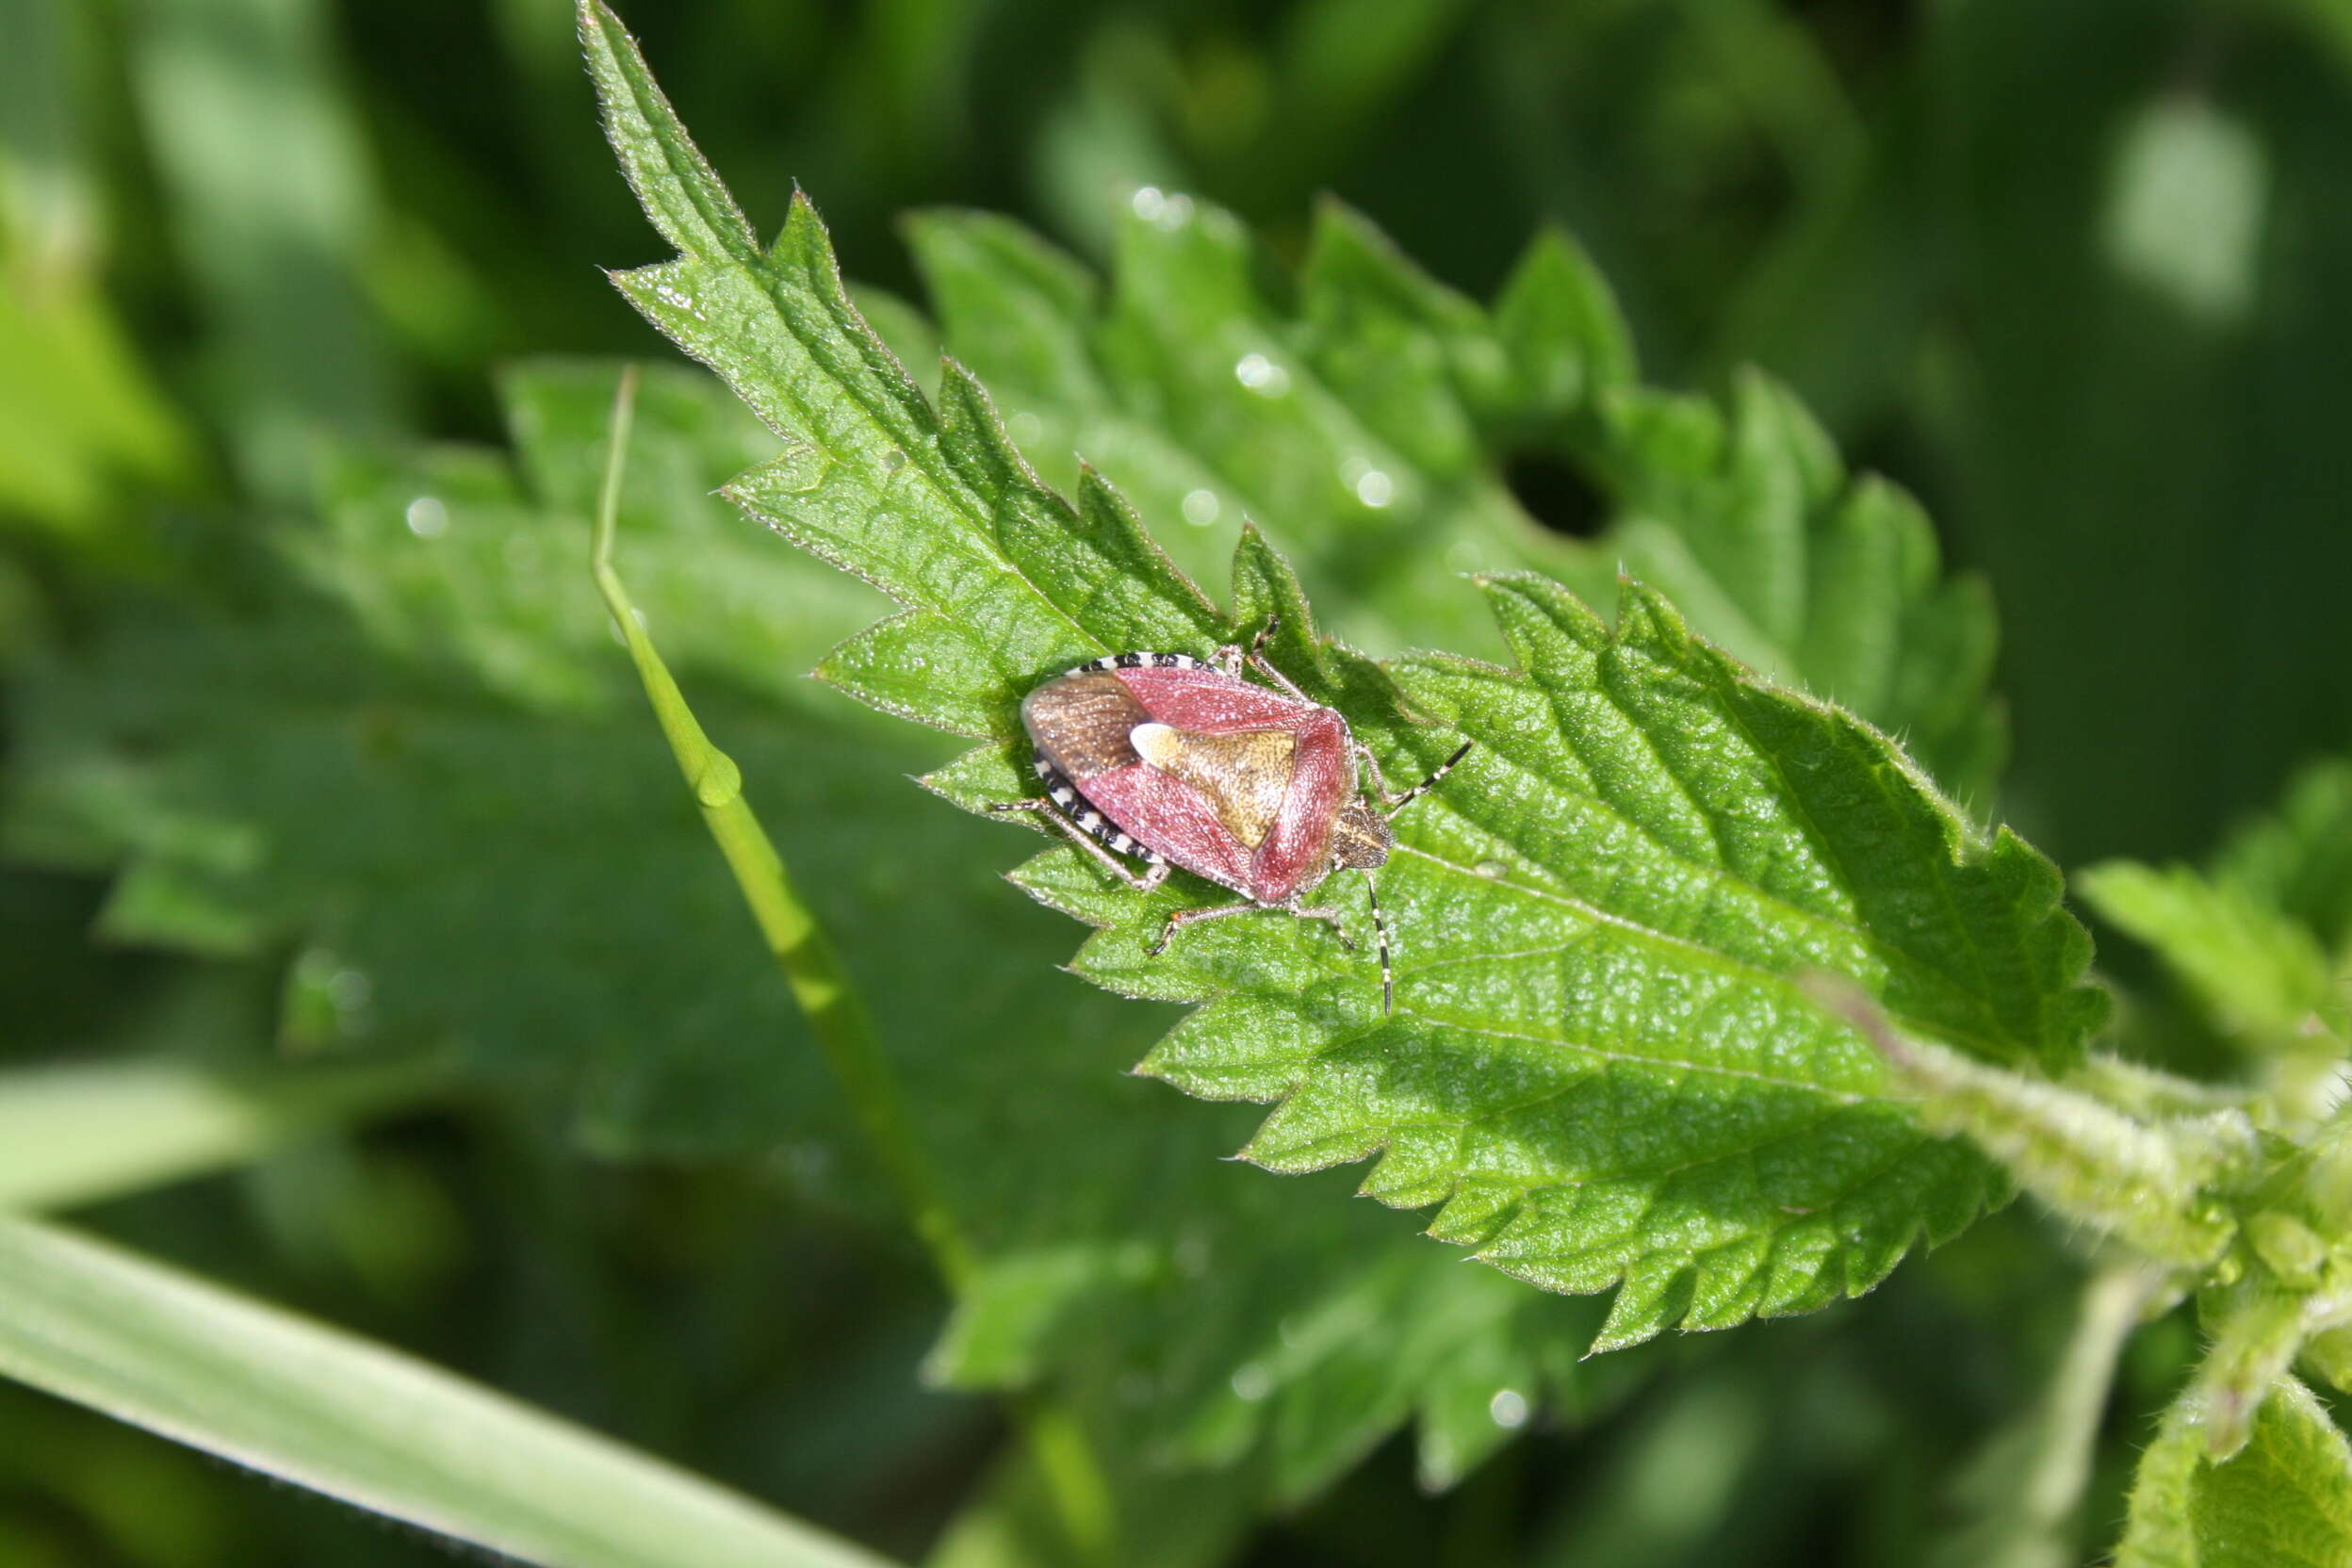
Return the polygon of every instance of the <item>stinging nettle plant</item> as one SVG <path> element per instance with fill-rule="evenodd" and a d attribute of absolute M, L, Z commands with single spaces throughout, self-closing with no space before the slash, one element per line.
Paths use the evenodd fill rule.
<path fill-rule="evenodd" d="M 1362 1188 L 1496 1268 L 1555 1292 L 1614 1294 L 1591 1350 L 1815 1309 L 1874 1287 L 1915 1246 L 1949 1239 L 2019 1185 L 2080 1226 L 2103 1259 L 2081 1346 L 2108 1358 L 2130 1323 L 2195 1293 L 2213 1346 L 2144 1459 L 2121 1554 L 2127 1563 L 2255 1562 L 2352 1552 L 2352 1457 L 2295 1365 L 2343 1387 L 2352 1369 L 2352 1175 L 2335 1106 L 2348 921 L 2306 885 L 2352 818 L 2352 787 L 2327 774 L 2213 878 L 2118 865 L 2085 874 L 2082 890 L 2118 925 L 2150 942 L 2255 1069 L 2244 1091 L 2189 1083 L 2088 1050 L 2110 1010 L 2057 868 L 2014 834 L 1971 816 L 1998 757 L 1989 605 L 1970 583 L 1941 580 L 1924 518 L 1890 486 L 1851 476 L 1794 400 L 1759 377 L 1741 382 L 1728 412 L 1641 388 L 1599 280 L 1563 240 L 1539 241 L 1491 312 L 1436 287 L 1345 212 L 1322 215 L 1291 315 L 1266 314 L 1211 343 L 1184 343 L 1176 286 L 1231 290 L 1249 271 L 1246 243 L 1224 215 L 1155 194 L 1107 300 L 1083 270 L 998 220 L 930 214 L 910 231 L 950 348 L 926 392 L 852 298 L 808 198 L 764 243 L 692 142 L 616 18 L 589 0 L 580 21 L 613 147 L 652 223 L 680 253 L 613 280 L 647 319 L 723 378 L 783 446 L 726 488 L 740 508 L 901 607 L 834 649 L 816 673 L 871 707 L 979 743 L 922 782 L 967 810 L 1033 793 L 1020 699 L 1062 670 L 1126 649 L 1209 653 L 1277 621 L 1271 658 L 1316 701 L 1337 709 L 1394 778 L 1421 777 L 1467 743 L 1468 760 L 1404 819 L 1380 890 L 1397 937 L 1395 1012 L 1383 1012 L 1376 958 L 1276 915 L 1211 923 L 1152 953 L 1172 913 L 1228 896 L 1183 876 L 1138 894 L 1060 845 L 1012 874 L 1030 895 L 1093 926 L 1073 968 L 1107 990 L 1191 1007 L 1137 1070 L 1196 1096 L 1272 1105 L 1243 1153 L 1276 1172 L 1369 1161 Z M 1513 514 L 1495 459 L 1539 446 L 1598 475 L 1618 514 L 1597 546 L 1549 539 Z M 1196 588 L 1145 525 L 1242 514 L 1224 605 Z M 2075 1492 L 2062 1484 L 1987 1519 L 1988 1560 L 2050 1560 Z M 2034 1418 L 2049 1462 L 2078 1487 L 2104 1371 Z M 1436 639 L 1468 650 L 1365 656 L 1321 630 L 1303 579 L 1349 634 L 1394 648 Z M 951 1266 L 970 1304 L 988 1296 L 986 1265 Z M 1331 885 L 1361 926 L 1362 892 Z M 1061 467 L 1072 444 L 1106 466 Z"/>

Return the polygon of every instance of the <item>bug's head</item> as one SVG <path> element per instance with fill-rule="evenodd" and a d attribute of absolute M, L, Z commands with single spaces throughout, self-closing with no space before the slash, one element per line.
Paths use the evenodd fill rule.
<path fill-rule="evenodd" d="M 1388 822 L 1359 801 L 1342 808 L 1334 821 L 1331 842 L 1334 865 L 1369 871 L 1385 863 L 1396 841 Z"/>

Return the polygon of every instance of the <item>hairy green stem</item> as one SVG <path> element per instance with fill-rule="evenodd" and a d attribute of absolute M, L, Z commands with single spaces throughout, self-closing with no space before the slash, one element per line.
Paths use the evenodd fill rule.
<path fill-rule="evenodd" d="M 2135 1262 L 2105 1268 L 2087 1281 L 2075 1331 L 2047 1391 L 2039 1463 L 2021 1509 L 2034 1526 L 2054 1534 L 2073 1512 L 2088 1481 L 2097 1435 L 2123 1343 L 2167 1287 L 2164 1270 Z"/>

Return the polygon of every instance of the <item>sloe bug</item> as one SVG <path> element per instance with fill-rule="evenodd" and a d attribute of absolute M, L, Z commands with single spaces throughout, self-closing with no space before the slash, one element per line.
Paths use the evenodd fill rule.
<path fill-rule="evenodd" d="M 1048 796 L 991 805 L 994 811 L 1036 810 L 1129 886 L 1147 892 L 1163 883 L 1172 864 L 1243 895 L 1244 903 L 1178 909 L 1148 951 L 1156 956 L 1183 925 L 1268 907 L 1329 923 L 1345 946 L 1354 949 L 1336 910 L 1303 902 L 1333 871 L 1364 871 L 1380 950 L 1384 1011 L 1393 1011 L 1394 985 L 1389 936 L 1369 873 L 1385 862 L 1395 842 L 1389 819 L 1437 783 L 1471 749 L 1467 743 L 1419 784 L 1392 793 L 1376 760 L 1336 710 L 1314 702 L 1263 655 L 1280 622 L 1271 617 L 1247 650 L 1229 644 L 1205 662 L 1178 652 L 1128 652 L 1103 656 L 1042 683 L 1022 699 L 1021 715 Z M 1380 808 L 1358 797 L 1357 760 L 1369 767 Z M 1280 690 L 1250 684 L 1244 669 L 1254 669 Z M 1138 856 L 1148 868 L 1140 875 L 1116 858 Z"/>

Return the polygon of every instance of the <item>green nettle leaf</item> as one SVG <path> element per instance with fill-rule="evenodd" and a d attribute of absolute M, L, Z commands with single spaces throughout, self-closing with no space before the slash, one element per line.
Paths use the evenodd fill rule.
<path fill-rule="evenodd" d="M 1597 405 L 1602 435 L 1590 459 L 1612 477 L 1623 521 L 1603 546 L 1611 561 L 1667 593 L 1728 651 L 1776 681 L 1804 685 L 1905 739 L 1951 791 L 1966 801 L 1988 792 L 2005 743 L 2004 718 L 1986 690 L 1996 651 L 1997 622 L 1986 586 L 1974 577 L 1939 578 L 1934 532 L 1922 510 L 1903 492 L 1874 475 L 1849 482 L 1832 443 L 1789 391 L 1753 370 L 1737 383 L 1727 419 L 1703 400 L 1635 387 L 1611 390 Z"/>
<path fill-rule="evenodd" d="M 776 1149 L 804 1196 L 881 1211 L 844 1120 L 663 750 L 580 569 L 614 368 L 539 362 L 511 371 L 505 387 L 520 470 L 491 454 L 451 449 L 337 463 L 320 520 L 285 526 L 238 606 L 127 604 L 76 659 L 51 662 L 19 685 L 5 829 L 15 852 L 122 870 L 106 919 L 117 938 L 204 951 L 295 942 L 288 1042 L 365 1054 L 446 1037 L 468 1082 L 533 1091 L 592 1152 L 699 1157 Z M 877 612 L 871 591 L 750 529 L 710 491 L 776 445 L 715 382 L 675 367 L 646 375 L 622 513 L 631 591 L 850 959 L 985 1265 L 932 1370 L 958 1386 L 998 1388 L 1051 1378 L 1099 1394 L 1106 1446 L 1138 1444 L 1135 1464 L 1231 1464 L 1266 1432 L 1282 1436 L 1250 1482 L 1287 1499 L 1314 1492 L 1398 1425 L 1424 1415 L 1426 1474 L 1443 1485 L 1511 1434 L 1485 1413 L 1505 1389 L 1533 1406 L 1596 1410 L 1640 1372 L 1574 1365 L 1600 1314 L 1450 1262 L 1366 1206 L 1310 1204 L 1218 1159 L 1246 1135 L 1239 1111 L 1215 1116 L 1122 1074 L 1166 1021 L 1058 974 L 1067 925 L 1005 895 L 1002 833 L 890 778 L 938 763 L 938 741 L 847 704 L 799 675 Z M 162 1107 L 190 1124 L 157 1147 L 183 1166 L 234 1131 L 204 1102 Z M 1299 1340 L 1297 1324 L 1401 1324 L 1396 1345 L 1335 1331 Z M 1248 1284 L 1203 1312 L 1199 1282 L 1210 1273 Z"/>
<path fill-rule="evenodd" d="M 2352 1018 L 2352 762 L 2333 760 L 2311 765 L 2295 777 L 2276 808 L 2241 824 L 2203 873 L 2185 867 L 2151 868 L 2123 859 L 2095 866 L 2077 875 L 2084 898 L 2105 918 L 2149 946 L 2223 1033 L 2261 1051 L 2297 1047 L 2341 1051 Z"/>
<path fill-rule="evenodd" d="M 2246 1446 L 2225 1462 L 2207 1462 L 2201 1407 L 2188 1399 L 2175 1405 L 2143 1461 L 2132 1490 L 2125 1538 L 2116 1556 L 2117 1568 L 2274 1568 L 2280 1564 L 2339 1564 L 2352 1560 L 2352 1448 L 2311 1390 L 2292 1378 L 2280 1378 L 2262 1401 Z"/>
<path fill-rule="evenodd" d="M 507 385 L 523 472 L 497 454 L 450 448 L 400 458 L 348 451 L 328 466 L 318 522 L 275 530 L 236 612 L 198 603 L 125 605 L 77 657 L 48 662 L 21 688 L 5 830 L 11 852 L 40 859 L 125 866 L 100 922 L 110 938 L 219 954 L 300 945 L 293 980 L 321 976 L 328 1006 L 288 1011 L 288 1037 L 305 1047 L 454 1042 L 469 1067 L 497 1081 L 554 1086 L 591 1145 L 612 1151 L 760 1149 L 827 1128 L 809 1054 L 776 1049 L 801 1027 L 755 942 L 703 944 L 694 963 L 678 962 L 669 930 L 735 930 L 736 898 L 627 686 L 595 596 L 575 591 L 612 368 L 544 364 L 516 370 Z M 725 713 L 788 716 L 749 729 L 745 750 L 782 821 L 858 823 L 889 807 L 851 773 L 882 758 L 912 770 L 930 757 L 796 678 L 827 644 L 873 616 L 874 596 L 766 546 L 708 492 L 774 443 L 702 377 L 673 369 L 645 387 L 646 460 L 632 472 L 625 512 L 642 538 L 641 603 Z M 911 882 L 939 839 L 911 812 L 884 831 L 808 833 L 792 846 L 854 907 L 876 882 Z M 670 890 L 659 907 L 614 892 L 645 885 Z M 861 857 L 869 836 L 902 847 Z"/>
<path fill-rule="evenodd" d="M 2225 1033 L 2277 1047 L 2342 1031 L 2346 1002 L 2335 966 L 2313 932 L 2282 909 L 2228 880 L 2215 881 L 2184 865 L 2159 869 L 2115 860 L 2079 873 L 2077 883 L 2089 905 L 2111 923 L 2153 948 Z"/>
<path fill-rule="evenodd" d="M 2232 835 L 2216 857 L 2215 875 L 2221 881 L 2297 921 L 2343 965 L 2352 960 L 2352 760 L 2338 759 L 2314 763 L 2295 776 L 2277 808 L 2246 824 Z"/>
<path fill-rule="evenodd" d="M 1289 302 L 1276 301 L 1262 281 L 1269 270 L 1232 215 L 1188 198 L 1142 191 L 1122 227 L 1109 285 L 1007 219 L 961 211 L 918 214 L 907 232 L 951 351 L 991 388 L 1016 443 L 1052 483 L 1075 483 L 1081 451 L 1155 520 L 1183 565 L 1206 577 L 1250 516 L 1274 531 L 1343 637 L 1380 650 L 1414 642 L 1494 652 L 1493 632 L 1448 580 L 1462 571 L 1532 568 L 1605 597 L 1620 566 L 1666 592 L 1707 636 L 1772 678 L 1831 697 L 1912 743 L 1949 788 L 1968 799 L 1987 791 L 2002 742 L 2001 716 L 1986 695 L 1997 630 L 1989 596 L 1974 579 L 1941 580 L 1933 531 L 1917 504 L 1881 479 L 1850 479 L 1828 437 L 1787 390 L 1758 372 L 1742 373 L 1727 405 L 1633 384 L 1633 351 L 1606 285 L 1570 240 L 1547 232 L 1531 245 L 1491 311 L 1426 276 L 1356 213 L 1325 204 Z M 1596 490 L 1609 525 L 1592 541 L 1568 539 L 1533 522 L 1504 480 L 1514 462 L 1569 466 Z"/>
<path fill-rule="evenodd" d="M 1401 945 L 1396 1014 L 1382 1016 L 1375 960 L 1343 951 L 1323 927 L 1270 916 L 1202 926 L 1153 959 L 1144 950 L 1172 909 L 1229 897 L 1187 881 L 1139 898 L 1062 847 L 1017 874 L 1037 897 L 1099 926 L 1078 969 L 1124 994 L 1204 1004 L 1148 1057 L 1144 1070 L 1207 1097 L 1281 1102 L 1247 1151 L 1259 1164 L 1298 1172 L 1379 1155 L 1364 1188 L 1395 1205 L 1442 1205 L 1431 1232 L 1556 1290 L 1621 1288 L 1599 1344 L 1812 1308 L 1875 1283 L 1916 1242 L 1954 1233 L 2001 1191 L 1982 1155 L 1928 1134 L 1868 1042 L 1799 983 L 1813 971 L 1845 976 L 1903 1025 L 1988 1060 L 2053 1071 L 2070 1065 L 2103 1007 L 2054 868 L 2012 834 L 1974 826 L 1878 731 L 1843 710 L 1774 685 L 1694 634 L 1658 593 L 1627 581 L 1613 629 L 1557 583 L 1517 573 L 1486 580 L 1483 593 L 1520 669 L 1421 654 L 1380 666 L 1320 637 L 1291 568 L 1253 529 L 1242 531 L 1230 616 L 1191 587 L 1102 476 L 1080 469 L 1074 505 L 1038 480 L 972 373 L 950 360 L 927 400 L 853 307 L 814 210 L 799 197 L 776 244 L 763 249 L 679 125 L 615 18 L 591 2 L 580 20 L 613 144 L 651 219 L 683 254 L 615 280 L 650 320 L 719 372 L 787 447 L 728 489 L 744 509 L 896 598 L 904 612 L 830 655 L 822 673 L 875 707 L 991 742 L 927 781 L 966 807 L 1027 792 L 1016 706 L 1036 682 L 1108 649 L 1209 649 L 1280 612 L 1274 662 L 1348 718 L 1396 778 L 1415 776 L 1467 736 L 1478 748 L 1443 792 L 1413 808 L 1382 884 Z M 1803 631 L 1808 501 L 1837 490 L 1835 455 L 1783 399 L 1756 440 L 1778 454 L 1759 477 L 1690 418 L 1636 419 L 1660 495 L 1713 495 L 1706 526 L 1676 516 L 1695 560 L 1773 569 L 1766 633 Z M 1168 345 L 1212 333 L 1229 281 L 1199 255 L 1170 262 L 1164 294 L 1114 310 L 1109 339 L 1155 363 L 1163 407 L 1202 409 L 1202 449 L 1243 451 L 1261 431 L 1332 418 L 1341 406 L 1272 342 L 1193 383 Z M 1360 261 L 1416 302 L 1468 409 L 1506 404 L 1514 380 L 1585 398 L 1594 381 L 1478 351 L 1462 311 L 1430 303 L 1383 251 Z M 1952 655 L 1917 652 L 1899 619 L 1828 640 L 1907 669 Z M 1030 256 L 1039 312 L 1083 293 L 1070 270 Z M 1348 595 L 1427 630 L 1428 583 L 1402 598 Z M 1935 597 L 1931 558 L 1903 546 L 1898 580 Z M 1050 342 L 1026 351 L 1037 378 L 1076 362 Z M 1385 426 L 1403 444 L 1434 416 L 1419 406 Z M 1357 926 L 1365 919 L 1362 888 L 1332 889 Z M 1204 319 L 1184 302 L 1195 285 L 1212 299 Z M 1589 400 L 1562 417 L 1605 418 Z"/>
<path fill-rule="evenodd" d="M 2163 1270 L 2174 1293 L 2194 1291 L 2211 1343 L 2140 1466 L 2121 1563 L 2167 1565 L 2352 1560 L 2352 1476 L 2343 1435 L 2289 1370 L 2298 1364 L 2338 1386 L 2352 1373 L 2352 1250 L 2344 1241 L 2352 1213 L 2352 1167 L 2342 1091 L 2345 1012 L 2340 912 L 2352 869 L 2337 834 L 2349 818 L 2345 770 L 2331 763 L 2311 771 L 2290 791 L 2285 810 L 2242 828 L 2210 872 L 2114 861 L 2082 874 L 2083 893 L 2108 920 L 2148 943 L 2221 1037 L 2248 1053 L 2250 1086 L 2219 1089 L 2115 1062 L 2092 1062 L 2064 1084 L 2031 1080 L 1905 1037 L 1849 997 L 1849 1010 L 1921 1094 L 1928 1122 L 1965 1133 L 2062 1216 L 2104 1231 Z"/>

